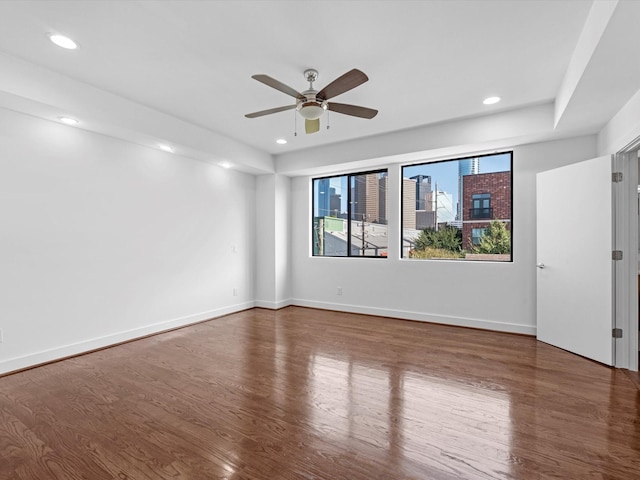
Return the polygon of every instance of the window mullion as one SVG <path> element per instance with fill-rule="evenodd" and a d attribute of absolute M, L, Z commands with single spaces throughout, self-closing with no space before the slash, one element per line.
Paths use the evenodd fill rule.
<path fill-rule="evenodd" d="M 347 178 L 347 256 L 350 257 L 352 251 L 351 246 L 352 248 L 351 222 L 352 214 L 352 190 L 351 183 L 353 175 L 348 175 Z"/>

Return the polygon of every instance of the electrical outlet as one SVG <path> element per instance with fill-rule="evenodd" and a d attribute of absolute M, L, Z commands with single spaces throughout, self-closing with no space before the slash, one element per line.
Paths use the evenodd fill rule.
<path fill-rule="evenodd" d="M 233 288 L 233 296 L 238 296 L 238 290 L 237 288 Z"/>
<path fill-rule="evenodd" d="M 337 287 L 337 290 L 336 295 L 341 296 L 343 292 L 342 289 L 342 287 Z"/>

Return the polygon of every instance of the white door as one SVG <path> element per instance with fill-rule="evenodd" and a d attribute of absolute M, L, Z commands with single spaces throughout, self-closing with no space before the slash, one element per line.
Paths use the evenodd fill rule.
<path fill-rule="evenodd" d="M 562 167 L 537 174 L 537 336 L 539 340 L 608 365 L 613 365 L 612 311 L 613 273 L 612 248 L 612 160 L 609 155 Z"/>

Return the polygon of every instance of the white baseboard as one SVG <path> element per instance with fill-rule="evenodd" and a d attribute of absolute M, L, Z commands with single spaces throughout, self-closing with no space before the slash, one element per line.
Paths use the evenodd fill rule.
<path fill-rule="evenodd" d="M 298 306 L 363 314 L 434 323 L 456 326 L 468 327 L 488 330 L 531 335 L 536 336 L 536 327 L 534 326 L 494 321 L 490 320 L 442 315 L 408 311 L 388 309 L 345 304 L 329 303 L 297 299 L 292 299 L 290 304 Z"/>
<path fill-rule="evenodd" d="M 276 302 L 267 301 L 261 300 L 257 300 L 254 302 L 256 307 L 264 308 L 268 309 L 277 310 L 288 306 L 293 305 L 292 299 L 287 299 Z"/>
<path fill-rule="evenodd" d="M 54 361 L 98 349 L 107 347 L 146 336 L 181 327 L 255 307 L 259 307 L 276 310 L 291 305 L 330 310 L 372 315 L 482 329 L 532 335 L 536 335 L 536 327 L 481 319 L 458 317 L 354 305 L 321 302 L 298 299 L 287 299 L 276 302 L 260 301 L 252 301 L 226 307 L 153 324 L 105 336 L 1 361 L 0 366 L 0 375 Z"/>
<path fill-rule="evenodd" d="M 50 349 L 4 360 L 0 362 L 0 375 L 54 361 L 98 349 L 104 348 L 135 339 L 185 326 L 229 314 L 252 308 L 256 305 L 254 301 L 243 303 L 199 313 L 149 325 L 130 330 L 119 332 L 105 336 Z"/>

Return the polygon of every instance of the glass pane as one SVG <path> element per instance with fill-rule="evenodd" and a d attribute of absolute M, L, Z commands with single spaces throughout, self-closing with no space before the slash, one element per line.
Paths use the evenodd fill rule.
<path fill-rule="evenodd" d="M 388 247 L 387 224 L 387 191 L 388 177 L 385 171 L 350 176 L 351 202 L 350 220 L 351 234 L 351 256 L 386 256 Z"/>
<path fill-rule="evenodd" d="M 347 227 L 346 223 L 347 215 L 347 176 L 313 179 L 313 255 L 326 256 L 346 256 L 348 251 L 347 246 Z"/>
<path fill-rule="evenodd" d="M 512 180 L 511 175 L 512 153 L 499 154 L 406 166 L 402 170 L 402 256 L 406 258 L 507 261 L 511 261 L 511 224 Z M 480 242 L 481 234 L 475 236 L 474 231 L 481 232 L 487 231 L 486 238 Z"/>

